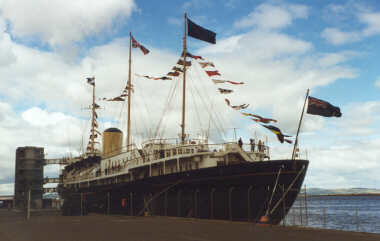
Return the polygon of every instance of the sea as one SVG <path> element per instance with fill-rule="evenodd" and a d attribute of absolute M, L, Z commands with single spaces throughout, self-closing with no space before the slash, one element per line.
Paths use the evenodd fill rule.
<path fill-rule="evenodd" d="M 307 197 L 305 202 L 304 196 L 300 196 L 296 201 L 286 217 L 283 224 L 291 226 L 292 225 L 320 228 L 373 233 L 380 233 L 380 196 L 313 196 Z"/>

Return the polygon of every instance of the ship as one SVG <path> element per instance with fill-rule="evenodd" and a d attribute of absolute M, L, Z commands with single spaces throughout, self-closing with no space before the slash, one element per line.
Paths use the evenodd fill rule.
<path fill-rule="evenodd" d="M 188 55 L 186 43 L 188 18 L 185 13 L 185 30 L 182 56 L 183 64 L 181 71 L 183 85 L 181 133 L 178 138 L 154 138 L 146 140 L 139 145 L 131 143 L 131 108 L 130 104 L 133 91 L 131 79 L 131 47 L 145 48 L 130 35 L 129 52 L 129 70 L 128 79 L 124 94 L 119 98 L 125 98 L 128 105 L 128 117 L 126 145 L 123 145 L 123 133 L 120 129 L 112 127 L 101 132 L 97 131 L 96 111 L 99 106 L 95 100 L 95 78 L 87 78 L 93 89 L 91 131 L 88 152 L 83 156 L 69 160 L 69 164 L 61 171 L 62 184 L 57 188 L 63 201 L 62 215 L 85 215 L 95 213 L 137 216 L 167 216 L 189 218 L 235 220 L 278 225 L 289 211 L 295 201 L 300 190 L 307 171 L 309 161 L 298 158 L 295 153 L 297 141 L 291 159 L 271 160 L 269 147 L 263 144 L 244 144 L 239 141 L 228 141 L 220 143 L 210 142 L 209 137 L 191 138 L 185 131 L 186 83 L 187 59 Z M 95 150 L 96 139 L 102 135 L 102 151 Z"/>

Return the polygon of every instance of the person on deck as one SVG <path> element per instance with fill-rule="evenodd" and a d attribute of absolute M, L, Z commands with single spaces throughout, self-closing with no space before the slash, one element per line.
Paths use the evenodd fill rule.
<path fill-rule="evenodd" d="M 240 137 L 238 141 L 238 144 L 241 149 L 243 144 L 241 137 Z"/>
<path fill-rule="evenodd" d="M 262 150 L 262 144 L 260 139 L 258 142 L 258 151 L 261 152 Z"/>
<path fill-rule="evenodd" d="M 250 141 L 251 148 L 251 152 L 254 152 L 255 148 L 255 140 L 251 138 Z"/>

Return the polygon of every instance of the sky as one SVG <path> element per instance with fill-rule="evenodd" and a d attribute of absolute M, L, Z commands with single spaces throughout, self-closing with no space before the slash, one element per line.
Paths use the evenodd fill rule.
<path fill-rule="evenodd" d="M 184 12 L 196 23 L 217 33 L 215 46 L 189 37 L 188 50 L 214 63 L 222 78 L 246 84 L 232 87 L 235 93 L 227 97 L 235 104 L 250 104 L 246 112 L 255 113 L 278 120 L 277 126 L 286 134 L 295 136 L 307 88 L 311 95 L 341 108 L 342 118 L 327 118 L 305 114 L 299 139 L 301 157 L 311 160 L 305 183 L 309 187 L 332 188 L 380 188 L 380 131 L 380 71 L 377 65 L 380 53 L 380 4 L 376 1 L 276 1 L 231 0 L 147 1 L 119 0 L 102 1 L 80 0 L 75 1 L 13 0 L 0 0 L 0 134 L 0 195 L 13 194 L 15 150 L 20 146 L 44 146 L 46 159 L 80 154 L 83 143 L 87 143 L 89 113 L 87 108 L 91 100 L 91 86 L 86 83 L 86 77 L 96 76 L 97 97 L 112 97 L 120 94 L 128 75 L 129 32 L 151 52 L 145 56 L 137 48 L 132 51 L 134 93 L 132 103 L 135 119 L 132 123 L 134 141 L 141 142 L 148 133 L 162 133 L 175 138 L 180 131 L 180 82 L 177 77 L 170 81 L 155 81 L 139 78 L 135 74 L 162 76 L 174 66 L 181 53 L 184 30 Z M 222 132 L 215 140 L 232 141 L 234 127 L 238 137 L 242 137 L 244 142 L 253 137 L 264 140 L 270 145 L 271 159 L 291 158 L 292 145 L 279 143 L 273 134 L 227 106 L 215 86 L 194 59 L 188 82 L 188 133 L 196 137 L 199 132 L 189 132 L 193 129 L 207 129 L 207 125 L 215 125 L 212 130 Z M 125 128 L 125 103 L 104 103 L 99 101 L 102 108 L 99 112 L 100 131 L 112 126 Z M 47 166 L 44 176 L 57 177 L 59 166 Z M 175 104 L 165 105 L 169 95 Z"/>

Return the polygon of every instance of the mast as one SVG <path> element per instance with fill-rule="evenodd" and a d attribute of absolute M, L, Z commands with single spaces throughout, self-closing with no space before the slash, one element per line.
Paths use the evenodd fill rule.
<path fill-rule="evenodd" d="M 95 112 L 96 108 L 95 103 L 95 82 L 94 82 L 93 86 L 93 90 L 92 107 L 92 115 L 91 132 L 91 154 L 94 155 L 95 155 L 95 147 L 94 149 L 95 140 L 94 142 L 95 136 Z"/>
<path fill-rule="evenodd" d="M 183 50 L 184 59 L 183 74 L 183 90 L 182 109 L 182 120 L 181 129 L 182 127 L 181 138 L 182 144 L 184 144 L 186 135 L 185 132 L 185 117 L 186 97 L 186 66 L 187 44 L 186 40 L 187 34 L 187 15 L 188 14 L 184 13 L 184 31 Z"/>
<path fill-rule="evenodd" d="M 295 170 L 296 166 L 296 162 L 295 155 L 296 149 L 298 145 L 298 137 L 300 129 L 301 126 L 304 113 L 304 111 L 307 99 L 308 99 L 309 93 L 309 89 L 307 89 L 307 91 L 303 107 L 299 123 L 298 127 L 295 141 L 292 154 L 292 161 L 293 159 L 292 165 Z"/>
<path fill-rule="evenodd" d="M 132 35 L 130 31 L 130 35 L 129 54 L 129 65 L 128 80 L 127 84 L 128 90 L 128 112 L 127 131 L 127 141 L 126 146 L 128 151 L 130 147 L 130 137 L 131 117 L 131 79 L 131 57 L 132 39 Z"/>

